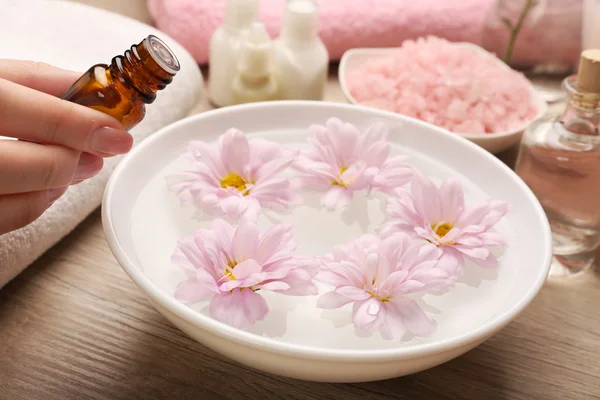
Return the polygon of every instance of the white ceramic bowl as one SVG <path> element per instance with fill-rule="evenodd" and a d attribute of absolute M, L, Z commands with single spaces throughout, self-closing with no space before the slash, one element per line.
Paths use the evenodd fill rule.
<path fill-rule="evenodd" d="M 399 48 L 357 48 L 346 51 L 341 58 L 339 66 L 339 81 L 343 92 L 348 101 L 354 104 L 360 104 L 350 93 L 347 87 L 346 78 L 349 72 L 361 67 L 365 63 L 376 58 L 383 57 L 399 50 Z M 511 147 L 519 142 L 524 131 L 533 120 L 521 127 L 510 131 L 479 135 L 458 133 L 456 134 L 466 138 L 492 153 L 497 154 Z M 547 104 L 534 89 L 533 85 L 529 84 L 529 88 L 539 111 L 535 119 L 542 117 L 547 112 Z M 480 47 L 470 43 L 454 43 L 454 45 L 472 48 L 491 56 L 492 55 Z M 505 63 L 497 59 L 498 64 L 507 69 L 511 69 Z"/>
<path fill-rule="evenodd" d="M 291 101 L 262 103 L 224 108 L 185 119 L 163 129 L 136 147 L 116 168 L 107 186 L 102 209 L 103 224 L 109 245 L 119 263 L 159 312 L 191 337 L 219 353 L 248 366 L 275 374 L 307 380 L 342 382 L 367 381 L 396 377 L 433 367 L 460 355 L 476 346 L 504 327 L 530 303 L 546 279 L 551 255 L 550 230 L 543 210 L 530 190 L 507 166 L 474 144 L 426 123 L 396 114 L 348 104 Z M 178 238 L 192 233 L 200 223 L 192 219 L 193 210 L 179 207 L 173 194 L 167 190 L 165 177 L 186 167 L 180 156 L 190 140 L 213 141 L 233 125 L 253 136 L 267 137 L 293 147 L 304 146 L 308 125 L 324 122 L 330 117 L 337 117 L 363 129 L 373 121 L 384 121 L 389 127 L 393 152 L 407 153 L 413 165 L 436 179 L 453 175 L 458 177 L 466 188 L 465 199 L 469 202 L 493 197 L 509 201 L 511 211 L 496 227 L 510 242 L 496 270 L 485 270 L 469 264 L 457 287 L 447 294 L 427 297 L 427 311 L 437 323 L 435 332 L 428 338 L 408 337 L 401 341 L 386 341 L 377 333 L 369 337 L 358 336 L 350 324 L 350 308 L 324 311 L 315 308 L 316 298 L 282 296 L 266 297 L 272 313 L 249 331 L 238 330 L 210 318 L 206 313 L 204 304 L 192 307 L 180 303 L 173 296 L 176 285 L 185 275 L 168 261 Z M 299 207 L 279 219 L 294 224 L 296 242 L 301 253 L 317 255 L 329 251 L 333 245 L 373 230 L 382 222 L 381 198 L 357 195 L 348 209 L 340 213 L 323 211 L 313 207 Z M 262 217 L 258 227 L 264 230 L 269 221 Z"/>

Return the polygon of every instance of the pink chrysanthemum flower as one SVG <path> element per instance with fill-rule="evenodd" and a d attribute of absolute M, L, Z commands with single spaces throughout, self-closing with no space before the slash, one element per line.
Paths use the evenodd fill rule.
<path fill-rule="evenodd" d="M 176 194 L 182 206 L 192 204 L 209 215 L 256 219 L 261 208 L 284 209 L 297 202 L 298 198 L 292 189 L 288 178 L 281 177 L 281 173 L 295 160 L 296 154 L 283 148 L 277 143 L 258 138 L 248 140 L 242 131 L 231 129 L 220 137 L 218 150 L 203 141 L 192 141 L 188 147 L 187 157 L 195 164 L 193 169 L 182 174 L 183 179 L 169 186 Z"/>
<path fill-rule="evenodd" d="M 384 237 L 397 232 L 404 232 L 425 242 L 430 242 L 442 250 L 440 266 L 456 276 L 461 275 L 464 261 L 469 260 L 484 267 L 497 267 L 497 258 L 488 248 L 496 246 L 505 246 L 506 243 L 502 235 L 490 229 L 506 214 L 508 206 L 504 201 L 493 200 L 471 207 L 465 207 L 463 189 L 459 181 L 455 178 L 446 179 L 438 188 L 430 179 L 416 172 L 409 189 L 401 188 L 396 191 L 397 198 L 388 198 L 387 213 L 391 219 L 383 225 L 380 233 Z"/>
<path fill-rule="evenodd" d="M 440 252 L 433 244 L 418 244 L 406 234 L 399 233 L 383 240 L 373 235 L 364 235 L 344 246 L 336 246 L 330 256 L 322 259 L 323 266 L 316 279 L 324 283 L 334 286 L 334 290 L 320 296 L 317 303 L 319 308 L 332 309 L 341 307 L 349 303 L 353 303 L 353 323 L 356 328 L 368 332 L 380 332 L 385 339 L 399 339 L 408 331 L 418 335 L 428 335 L 432 328 L 432 322 L 411 295 L 419 293 L 433 292 L 451 285 L 453 278 L 437 265 Z"/>
<path fill-rule="evenodd" d="M 209 312 L 211 317 L 238 328 L 244 329 L 265 318 L 269 310 L 267 303 L 259 293 L 263 291 L 271 291 L 291 295 L 317 295 L 317 289 L 312 280 L 317 271 L 310 263 L 304 263 L 293 255 L 295 246 L 292 240 L 292 231 L 290 225 L 275 225 L 261 235 L 253 221 L 243 221 L 236 229 L 220 218 L 213 222 L 211 229 L 199 229 L 192 237 L 185 237 L 180 240 L 171 261 L 186 272 L 188 279 L 178 285 L 175 296 L 179 300 L 191 303 L 210 299 Z"/>
<path fill-rule="evenodd" d="M 403 155 L 389 158 L 390 146 L 387 139 L 388 130 L 383 123 L 372 124 L 366 131 L 361 133 L 354 125 L 332 118 L 327 121 L 325 126 L 313 124 L 309 129 L 309 142 L 311 146 L 307 151 L 303 152 L 295 166 L 303 175 L 297 179 L 302 188 L 311 191 L 323 192 L 321 203 L 329 209 L 341 209 L 351 202 L 354 192 L 364 189 L 388 192 L 409 182 L 413 171 L 404 161 Z"/>

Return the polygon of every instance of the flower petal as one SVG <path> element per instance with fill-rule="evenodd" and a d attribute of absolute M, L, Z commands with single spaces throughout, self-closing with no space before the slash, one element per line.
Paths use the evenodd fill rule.
<path fill-rule="evenodd" d="M 222 177 L 227 174 L 221 158 L 220 158 L 218 153 L 216 149 L 207 143 L 202 141 L 192 141 L 188 147 L 188 151 L 196 152 L 200 155 L 200 160 L 208 167 L 212 174 L 216 179 L 220 179 Z"/>
<path fill-rule="evenodd" d="M 368 167 L 374 166 L 379 168 L 383 165 L 387 158 L 389 154 L 390 150 L 390 144 L 385 141 L 378 141 L 370 146 L 365 148 L 363 159 Z"/>
<path fill-rule="evenodd" d="M 441 269 L 447 272 L 450 277 L 458 278 L 462 273 L 462 264 L 464 263 L 464 259 L 461 253 L 458 251 L 449 247 L 444 247 L 440 258 L 436 267 Z"/>
<path fill-rule="evenodd" d="M 481 223 L 485 217 L 489 212 L 489 203 L 483 203 L 469 208 L 465 208 L 465 209 L 457 221 L 457 225 L 464 227 L 471 225 L 481 225 Z"/>
<path fill-rule="evenodd" d="M 409 273 L 407 270 L 399 270 L 390 274 L 383 282 L 380 286 L 380 291 L 392 292 L 402 285 Z"/>
<path fill-rule="evenodd" d="M 249 289 L 236 290 L 231 293 L 213 296 L 209 306 L 209 313 L 212 318 L 240 329 L 247 329 L 258 321 L 264 319 L 269 312 L 269 308 L 266 302 L 261 296 Z"/>
<path fill-rule="evenodd" d="M 244 168 L 250 162 L 250 147 L 247 139 L 243 132 L 232 128 L 227 131 L 221 138 L 221 158 L 228 173 L 236 173 L 241 174 Z"/>
<path fill-rule="evenodd" d="M 175 294 L 175 299 L 182 301 L 195 302 L 208 299 L 215 293 L 202 283 L 197 281 L 194 279 L 190 279 L 180 282 L 178 285 Z"/>
<path fill-rule="evenodd" d="M 346 276 L 337 272 L 338 268 L 336 268 L 336 264 L 341 269 L 341 265 L 337 263 L 328 263 L 328 266 L 319 271 L 315 278 L 317 281 L 334 286 L 348 285 L 350 282 L 346 277 Z"/>
<path fill-rule="evenodd" d="M 470 247 L 462 245 L 457 245 L 453 247 L 465 255 L 471 258 L 479 259 L 480 260 L 484 260 L 488 257 L 490 252 L 487 248 L 483 247 Z"/>
<path fill-rule="evenodd" d="M 481 225 L 488 229 L 495 225 L 508 211 L 508 203 L 501 201 L 497 200 L 493 200 L 489 202 L 489 206 L 491 211 L 485 216 L 481 222 Z"/>
<path fill-rule="evenodd" d="M 256 224 L 248 221 L 242 221 L 235 231 L 232 241 L 232 251 L 233 259 L 237 261 L 247 260 L 245 259 L 253 258 L 257 250 L 259 233 L 258 229 Z"/>
<path fill-rule="evenodd" d="M 454 176 L 443 181 L 439 190 L 441 207 L 442 211 L 441 216 L 444 220 L 453 223 L 457 220 L 464 207 L 464 192 L 459 180 Z"/>
<path fill-rule="evenodd" d="M 439 221 L 441 217 L 441 210 L 439 194 L 438 190 L 431 180 L 419 172 L 415 172 L 411 185 L 411 190 L 413 197 L 415 210 L 423 217 L 427 223 Z"/>
<path fill-rule="evenodd" d="M 498 264 L 498 261 L 495 255 L 491 252 L 490 251 L 486 258 L 476 258 L 467 256 L 466 258 L 467 258 L 476 264 L 482 267 L 487 268 L 496 268 Z"/>
<path fill-rule="evenodd" d="M 407 329 L 404 323 L 404 318 L 396 312 L 394 308 L 390 307 L 389 303 L 384 305 L 386 312 L 386 317 L 380 328 L 380 332 L 385 339 L 392 340 L 400 340 L 406 333 Z"/>
<path fill-rule="evenodd" d="M 261 265 L 253 259 L 248 259 L 236 265 L 233 269 L 233 273 L 238 280 L 244 279 L 253 274 L 260 273 L 262 269 Z"/>
<path fill-rule="evenodd" d="M 317 301 L 317 307 L 323 309 L 336 309 L 341 307 L 353 301 L 352 299 L 346 297 L 339 294 L 334 291 L 330 291 L 320 296 Z"/>
<path fill-rule="evenodd" d="M 362 289 L 352 286 L 344 286 L 335 288 L 335 292 L 341 295 L 351 299 L 355 301 L 360 301 L 368 299 L 371 296 Z"/>
<path fill-rule="evenodd" d="M 373 332 L 378 330 L 379 326 L 372 324 L 377 318 L 378 314 L 381 310 L 380 303 L 376 298 L 370 298 L 364 301 L 354 303 L 353 312 L 353 322 L 355 327 L 368 332 Z"/>
<path fill-rule="evenodd" d="M 398 297 L 389 303 L 391 307 L 385 307 L 388 312 L 388 318 L 390 317 L 390 313 L 395 318 L 402 318 L 405 326 L 411 332 L 417 335 L 424 336 L 429 335 L 433 328 L 433 324 L 415 300 L 406 298 Z"/>
<path fill-rule="evenodd" d="M 240 280 L 229 280 L 220 284 L 219 289 L 222 292 L 228 292 L 241 286 L 243 286 L 243 282 Z"/>
<path fill-rule="evenodd" d="M 288 289 L 281 292 L 282 294 L 294 296 L 318 295 L 318 290 L 313 282 L 311 273 L 302 268 L 294 268 L 280 281 L 288 285 Z"/>
<path fill-rule="evenodd" d="M 366 276 L 368 280 L 375 280 L 377 275 L 377 271 L 379 260 L 379 254 L 375 253 L 370 253 L 366 255 L 366 256 L 363 262 L 363 271 Z"/>
<path fill-rule="evenodd" d="M 330 210 L 340 209 L 345 207 L 351 203 L 352 197 L 351 193 L 345 189 L 339 186 L 331 186 L 323 195 L 321 198 L 321 204 L 325 207 Z"/>
<path fill-rule="evenodd" d="M 215 277 L 208 271 L 204 269 L 200 268 L 196 270 L 195 280 L 204 286 L 209 290 L 217 294 L 219 291 Z"/>
<path fill-rule="evenodd" d="M 221 211 L 227 216 L 231 218 L 236 218 L 243 214 L 246 210 L 249 204 L 248 200 L 245 198 L 236 194 L 234 194 L 224 198 L 220 201 Z"/>
<path fill-rule="evenodd" d="M 280 281 L 273 281 L 260 285 L 260 289 L 262 290 L 273 291 L 285 291 L 291 288 L 291 286 L 287 283 Z"/>
<path fill-rule="evenodd" d="M 222 219 L 215 219 L 212 223 L 211 228 L 215 235 L 216 239 L 216 243 L 219 248 L 226 254 L 230 256 L 231 254 L 231 244 L 234 233 L 234 230 L 232 226 Z"/>
<path fill-rule="evenodd" d="M 478 235 L 478 236 L 483 242 L 486 246 L 506 246 L 507 244 L 506 239 L 500 233 L 496 232 L 485 232 Z"/>
<path fill-rule="evenodd" d="M 482 246 L 484 241 L 480 238 L 475 236 L 463 236 L 455 240 L 457 242 L 456 243 L 467 246 L 472 247 Z"/>
<path fill-rule="evenodd" d="M 294 162 L 296 158 L 296 154 L 295 153 L 288 156 L 272 160 L 264 164 L 260 167 L 256 173 L 256 181 L 269 179 L 281 173 Z"/>
<path fill-rule="evenodd" d="M 261 235 L 254 257 L 261 264 L 265 263 L 269 260 L 281 249 L 288 245 L 292 238 L 292 229 L 291 225 L 285 224 L 279 224 L 273 226 Z"/>

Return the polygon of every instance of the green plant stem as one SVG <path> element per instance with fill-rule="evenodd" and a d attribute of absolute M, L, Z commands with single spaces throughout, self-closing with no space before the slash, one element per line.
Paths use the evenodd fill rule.
<path fill-rule="evenodd" d="M 535 0 L 526 0 L 525 6 L 521 12 L 517 21 L 516 25 L 512 26 L 512 24 L 509 25 L 510 35 L 506 50 L 503 59 L 504 62 L 508 65 L 512 56 L 513 51 L 515 42 L 518 35 L 527 16 L 531 10 L 537 3 Z"/>

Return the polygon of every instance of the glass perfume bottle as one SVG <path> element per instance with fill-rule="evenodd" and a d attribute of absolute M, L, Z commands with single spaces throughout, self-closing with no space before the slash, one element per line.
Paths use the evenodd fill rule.
<path fill-rule="evenodd" d="M 553 260 L 550 276 L 580 274 L 592 265 L 600 240 L 600 105 L 600 50 L 585 50 L 581 55 L 578 75 L 566 78 L 562 83 L 568 98 L 568 103 L 563 113 L 546 117 L 533 124 L 524 134 L 515 170 L 534 192 L 545 210 L 551 226 L 553 238 Z"/>
<path fill-rule="evenodd" d="M 75 82 L 63 95 L 63 99 L 104 112 L 120 121 L 125 129 L 129 130 L 141 121 L 145 115 L 145 105 L 154 102 L 157 91 L 161 90 L 171 83 L 173 78 L 180 69 L 180 64 L 173 52 L 168 48 L 166 44 L 154 35 L 150 35 L 141 42 L 125 52 L 123 56 L 119 55 L 113 58 L 110 65 L 102 64 L 94 65 Z"/>

